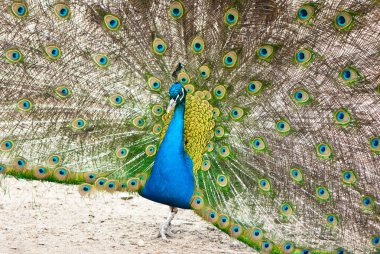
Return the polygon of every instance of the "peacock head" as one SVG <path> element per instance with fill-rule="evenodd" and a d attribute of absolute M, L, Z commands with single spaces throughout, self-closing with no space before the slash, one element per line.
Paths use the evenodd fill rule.
<path fill-rule="evenodd" d="M 177 82 L 174 83 L 173 83 L 169 90 L 169 94 L 170 100 L 167 109 L 168 114 L 177 104 L 181 104 L 185 102 L 186 92 L 186 91 L 181 83 Z"/>

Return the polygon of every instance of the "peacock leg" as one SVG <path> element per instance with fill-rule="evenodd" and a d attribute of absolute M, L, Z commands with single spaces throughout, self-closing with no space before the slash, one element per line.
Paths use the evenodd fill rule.
<path fill-rule="evenodd" d="M 170 214 L 168 218 L 162 225 L 159 232 L 158 237 L 162 236 L 161 237 L 164 241 L 168 241 L 167 237 L 165 236 L 173 236 L 173 234 L 170 228 L 171 222 L 175 216 L 178 211 L 178 208 L 174 207 L 170 207 Z"/>

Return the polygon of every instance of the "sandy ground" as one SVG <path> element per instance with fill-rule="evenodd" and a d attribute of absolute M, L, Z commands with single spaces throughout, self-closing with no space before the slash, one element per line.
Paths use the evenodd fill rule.
<path fill-rule="evenodd" d="M 180 210 L 172 223 L 175 236 L 167 243 L 155 237 L 161 224 L 168 216 L 169 208 L 134 195 L 101 193 L 92 198 L 84 198 L 80 196 L 75 186 L 70 186 L 34 181 L 17 180 L 11 177 L 0 180 L 0 253 L 68 253 L 72 254 L 79 253 L 192 253 L 255 253 L 252 249 L 230 237 L 205 221 L 189 210 Z M 133 198 L 127 200 L 128 196 Z"/>

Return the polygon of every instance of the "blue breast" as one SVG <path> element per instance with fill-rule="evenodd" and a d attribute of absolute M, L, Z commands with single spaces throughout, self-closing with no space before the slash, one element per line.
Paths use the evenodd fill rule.
<path fill-rule="evenodd" d="M 184 149 L 184 139 L 183 135 L 184 129 L 184 112 L 185 108 L 182 104 L 177 106 L 165 136 L 158 150 L 154 163 L 152 172 L 140 194 L 148 199 L 175 207 L 190 209 L 190 200 L 193 194 L 194 190 L 193 162 Z"/>

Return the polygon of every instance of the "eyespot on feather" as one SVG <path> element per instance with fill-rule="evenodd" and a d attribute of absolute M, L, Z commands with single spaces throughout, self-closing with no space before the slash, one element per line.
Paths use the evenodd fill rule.
<path fill-rule="evenodd" d="M 121 22 L 118 16 L 111 14 L 107 14 L 109 15 L 105 15 L 103 19 L 103 24 L 105 28 L 112 31 L 116 31 L 120 29 L 121 25 Z"/>
<path fill-rule="evenodd" d="M 133 120 L 133 125 L 138 128 L 141 129 L 145 127 L 145 121 L 143 117 L 141 116 L 136 116 Z"/>
<path fill-rule="evenodd" d="M 194 85 L 190 84 L 188 84 L 184 86 L 185 90 L 186 90 L 187 94 L 193 94 L 195 90 L 195 89 Z"/>
<path fill-rule="evenodd" d="M 0 141 L 0 150 L 4 152 L 9 152 L 13 150 L 14 146 L 14 141 L 7 139 Z"/>
<path fill-rule="evenodd" d="M 229 227 L 230 223 L 230 217 L 228 215 L 224 214 L 220 214 L 218 218 L 218 224 L 221 229 L 225 229 Z"/>
<path fill-rule="evenodd" d="M 166 42 L 162 39 L 158 37 L 157 37 L 153 40 L 152 45 L 152 47 L 153 53 L 160 56 L 164 55 L 167 50 L 167 46 Z"/>
<path fill-rule="evenodd" d="M 178 78 L 177 78 L 180 83 L 184 85 L 189 84 L 191 80 L 190 81 L 190 76 L 185 72 L 183 71 L 178 74 Z"/>
<path fill-rule="evenodd" d="M 175 20 L 177 20 L 183 17 L 185 11 L 184 8 L 183 4 L 179 1 L 174 1 L 169 7 L 168 11 L 168 15 Z"/>
<path fill-rule="evenodd" d="M 267 145 L 265 141 L 262 137 L 255 137 L 251 142 L 251 144 L 255 152 L 263 152 L 267 150 Z"/>
<path fill-rule="evenodd" d="M 88 124 L 86 120 L 80 117 L 73 119 L 70 124 L 70 127 L 75 131 L 79 131 L 83 130 L 87 127 L 87 123 Z"/>
<path fill-rule="evenodd" d="M 256 54 L 257 58 L 265 61 L 270 62 L 272 59 L 274 55 L 275 50 L 273 46 L 271 45 L 262 45 L 257 49 Z"/>
<path fill-rule="evenodd" d="M 282 203 L 280 207 L 280 212 L 283 216 L 288 217 L 292 215 L 293 213 L 293 207 L 288 203 Z"/>
<path fill-rule="evenodd" d="M 200 76 L 204 79 L 208 79 L 209 78 L 211 74 L 211 70 L 209 66 L 205 65 L 203 65 L 199 67 Z"/>
<path fill-rule="evenodd" d="M 247 84 L 246 89 L 247 92 L 252 95 L 256 95 L 260 94 L 263 90 L 264 86 L 262 82 L 258 80 L 252 80 Z"/>
<path fill-rule="evenodd" d="M 323 159 L 331 159 L 333 156 L 333 150 L 330 144 L 326 143 L 319 143 L 321 144 L 317 144 L 316 148 L 317 156 Z"/>
<path fill-rule="evenodd" d="M 229 51 L 231 52 L 227 52 L 223 57 L 223 65 L 228 68 L 232 68 L 235 67 L 238 61 L 238 56 L 236 52 L 234 51 Z"/>
<path fill-rule="evenodd" d="M 34 106 L 32 102 L 30 101 L 32 100 L 26 99 L 22 99 L 18 101 L 17 105 L 17 109 L 20 111 L 25 112 L 30 112 L 28 111 L 32 110 L 33 106 Z"/>
<path fill-rule="evenodd" d="M 162 125 L 160 124 L 155 124 L 153 127 L 152 132 L 157 135 L 161 134 L 162 130 Z"/>
<path fill-rule="evenodd" d="M 156 150 L 157 150 L 155 145 L 151 144 L 147 146 L 146 145 L 145 151 L 146 155 L 150 157 L 155 155 L 156 154 Z"/>
<path fill-rule="evenodd" d="M 325 201 L 329 200 L 331 196 L 330 192 L 327 188 L 322 186 L 318 186 L 316 189 L 316 196 L 319 201 Z"/>
<path fill-rule="evenodd" d="M 299 105 L 306 105 L 310 103 L 311 101 L 311 97 L 309 93 L 304 89 L 302 88 L 298 88 L 300 89 L 296 89 L 291 95 L 291 99 L 292 97 L 293 102 Z"/>
<path fill-rule="evenodd" d="M 334 120 L 337 125 L 342 126 L 346 126 L 352 123 L 352 118 L 350 113 L 345 109 L 338 109 L 340 110 L 336 110 L 333 114 Z"/>
<path fill-rule="evenodd" d="M 66 4 L 60 3 L 56 3 L 53 7 L 53 11 L 56 16 L 61 19 L 65 20 L 70 18 L 70 7 Z"/>
<path fill-rule="evenodd" d="M 55 169 L 53 175 L 57 180 L 62 181 L 66 181 L 68 178 L 70 174 L 69 170 L 67 168 L 63 167 L 59 167 Z"/>
<path fill-rule="evenodd" d="M 34 167 L 33 172 L 34 177 L 36 177 L 38 179 L 45 179 L 51 175 L 51 173 L 49 169 L 40 165 L 41 166 L 38 166 Z"/>
<path fill-rule="evenodd" d="M 244 110 L 241 108 L 236 106 L 231 109 L 230 114 L 231 119 L 236 121 L 241 120 L 241 119 L 244 115 Z"/>
<path fill-rule="evenodd" d="M 264 235 L 262 229 L 258 228 L 254 227 L 256 228 L 253 228 L 248 231 L 248 235 L 251 240 L 256 241 L 260 241 L 263 237 Z"/>
<path fill-rule="evenodd" d="M 95 172 L 85 172 L 84 174 L 84 178 L 86 182 L 86 183 L 90 183 L 90 184 L 95 182 L 97 180 L 98 176 Z"/>
<path fill-rule="evenodd" d="M 116 156 L 117 158 L 122 159 L 127 157 L 129 153 L 129 149 L 125 147 L 120 147 L 116 149 Z"/>
<path fill-rule="evenodd" d="M 241 226 L 237 224 L 231 224 L 229 229 L 229 233 L 231 237 L 237 238 L 243 233 L 243 229 L 242 226 Z"/>
<path fill-rule="evenodd" d="M 354 24 L 354 19 L 352 14 L 346 11 L 341 11 L 336 14 L 333 21 L 334 27 L 339 31 L 350 31 Z"/>
<path fill-rule="evenodd" d="M 95 182 L 95 186 L 97 190 L 101 191 L 105 190 L 106 186 L 106 183 L 108 179 L 103 177 L 99 177 L 101 178 L 97 178 Z"/>
<path fill-rule="evenodd" d="M 217 178 L 217 185 L 221 187 L 222 187 L 222 188 L 227 186 L 229 182 L 228 177 L 224 175 L 218 175 Z"/>
<path fill-rule="evenodd" d="M 137 178 L 130 178 L 127 182 L 127 189 L 129 192 L 133 192 L 137 191 L 142 187 L 141 184 L 140 180 Z"/>
<path fill-rule="evenodd" d="M 110 65 L 110 61 L 108 55 L 103 53 L 99 53 L 101 54 L 94 54 L 92 58 L 94 62 L 96 65 L 97 66 L 101 68 L 106 68 Z"/>
<path fill-rule="evenodd" d="M 232 27 L 236 25 L 239 19 L 239 14 L 236 8 L 231 8 L 227 10 L 224 16 L 224 22 L 228 27 Z"/>
<path fill-rule="evenodd" d="M 200 196 L 194 195 L 196 196 L 193 196 L 190 203 L 192 208 L 192 209 L 197 210 L 199 210 L 203 208 L 204 206 L 204 201 L 202 197 Z"/>
<path fill-rule="evenodd" d="M 293 181 L 298 184 L 302 184 L 304 180 L 303 173 L 301 169 L 297 167 L 294 167 L 290 168 L 290 176 Z"/>
<path fill-rule="evenodd" d="M 70 88 L 68 86 L 64 85 L 61 85 L 55 88 L 54 89 L 54 94 L 55 94 L 57 98 L 61 99 L 65 99 L 71 96 L 72 92 Z"/>
<path fill-rule="evenodd" d="M 4 53 L 4 56 L 9 62 L 13 63 L 17 63 L 23 60 L 23 54 L 16 48 L 8 48 L 10 49 L 6 49 Z"/>
<path fill-rule="evenodd" d="M 7 167 L 3 164 L 1 162 L 0 164 L 0 176 L 2 174 L 6 174 L 8 171 Z"/>
<path fill-rule="evenodd" d="M 206 171 L 208 171 L 209 170 L 211 166 L 211 162 L 209 160 L 205 160 L 202 162 L 201 169 L 201 170 Z"/>
<path fill-rule="evenodd" d="M 223 158 L 225 158 L 229 156 L 231 152 L 230 149 L 230 147 L 226 145 L 224 145 L 220 147 L 218 151 L 219 155 Z"/>
<path fill-rule="evenodd" d="M 114 180 L 108 180 L 105 184 L 105 190 L 110 193 L 114 193 L 118 189 L 119 185 L 118 181 Z"/>
<path fill-rule="evenodd" d="M 285 135 L 289 133 L 291 131 L 291 127 L 288 121 L 284 119 L 281 119 L 275 122 L 275 128 L 277 132 L 281 135 Z"/>
<path fill-rule="evenodd" d="M 93 193 L 94 189 L 95 188 L 91 185 L 87 183 L 82 183 L 82 184 L 78 186 L 78 190 L 81 196 L 89 196 Z"/>
<path fill-rule="evenodd" d="M 371 152 L 378 154 L 380 154 L 380 137 L 372 137 L 369 141 L 369 147 Z"/>
<path fill-rule="evenodd" d="M 56 45 L 49 45 L 44 48 L 45 57 L 46 56 L 49 60 L 53 61 L 58 59 L 61 58 L 62 54 L 61 48 Z"/>
<path fill-rule="evenodd" d="M 325 217 L 325 222 L 328 227 L 334 227 L 338 225 L 339 221 L 339 219 L 337 215 L 335 214 L 326 214 Z"/>
<path fill-rule="evenodd" d="M 259 179 L 258 183 L 258 187 L 261 188 L 259 189 L 265 192 L 270 192 L 271 190 L 271 184 L 269 180 L 270 179 Z"/>
<path fill-rule="evenodd" d="M 205 43 L 202 37 L 198 36 L 196 36 L 193 40 L 191 44 L 191 49 L 193 53 L 198 54 L 202 53 L 205 49 Z"/>
<path fill-rule="evenodd" d="M 158 116 L 162 116 L 164 113 L 164 109 L 162 105 L 158 104 L 155 105 L 154 104 L 151 110 L 153 114 L 153 115 Z"/>
<path fill-rule="evenodd" d="M 53 155 L 50 155 L 47 161 L 48 164 L 53 167 L 60 165 L 62 162 L 62 157 L 60 155 L 56 154 L 51 154 Z"/>
<path fill-rule="evenodd" d="M 26 159 L 22 157 L 16 157 L 13 161 L 13 166 L 16 171 L 22 172 L 26 170 L 28 165 L 28 163 Z"/>
<path fill-rule="evenodd" d="M 340 71 L 339 76 L 340 81 L 344 84 L 348 86 L 353 86 L 360 82 L 362 78 L 362 76 L 358 69 L 357 69 L 353 66 L 347 66 Z"/>
<path fill-rule="evenodd" d="M 115 94 L 111 95 L 108 99 L 108 100 L 111 106 L 112 106 L 117 108 L 122 106 L 125 102 L 125 100 L 123 96 L 119 94 Z"/>
<path fill-rule="evenodd" d="M 23 18 L 27 16 L 28 14 L 28 8 L 26 4 L 27 3 L 21 2 L 15 2 L 11 4 L 10 9 L 11 13 L 16 17 L 19 18 Z"/>
<path fill-rule="evenodd" d="M 271 242 L 267 241 L 263 241 L 262 243 L 261 241 L 261 251 L 264 253 L 269 253 L 271 252 L 273 248 L 273 244 Z"/>
<path fill-rule="evenodd" d="M 311 4 L 304 4 L 298 9 L 296 13 L 296 17 L 297 21 L 303 24 L 309 24 L 314 17 L 315 17 L 316 10 L 316 6 Z"/>
<path fill-rule="evenodd" d="M 213 94 L 215 98 L 219 100 L 224 98 L 226 95 L 226 88 L 222 85 L 217 85 L 213 90 Z"/>
<path fill-rule="evenodd" d="M 150 78 L 149 76 L 147 83 L 150 90 L 155 91 L 161 91 L 161 80 L 155 77 L 151 76 Z"/>
<path fill-rule="evenodd" d="M 289 254 L 293 253 L 294 249 L 294 245 L 293 244 L 289 242 L 284 242 L 286 243 L 283 243 L 281 247 L 282 251 L 283 254 Z"/>

